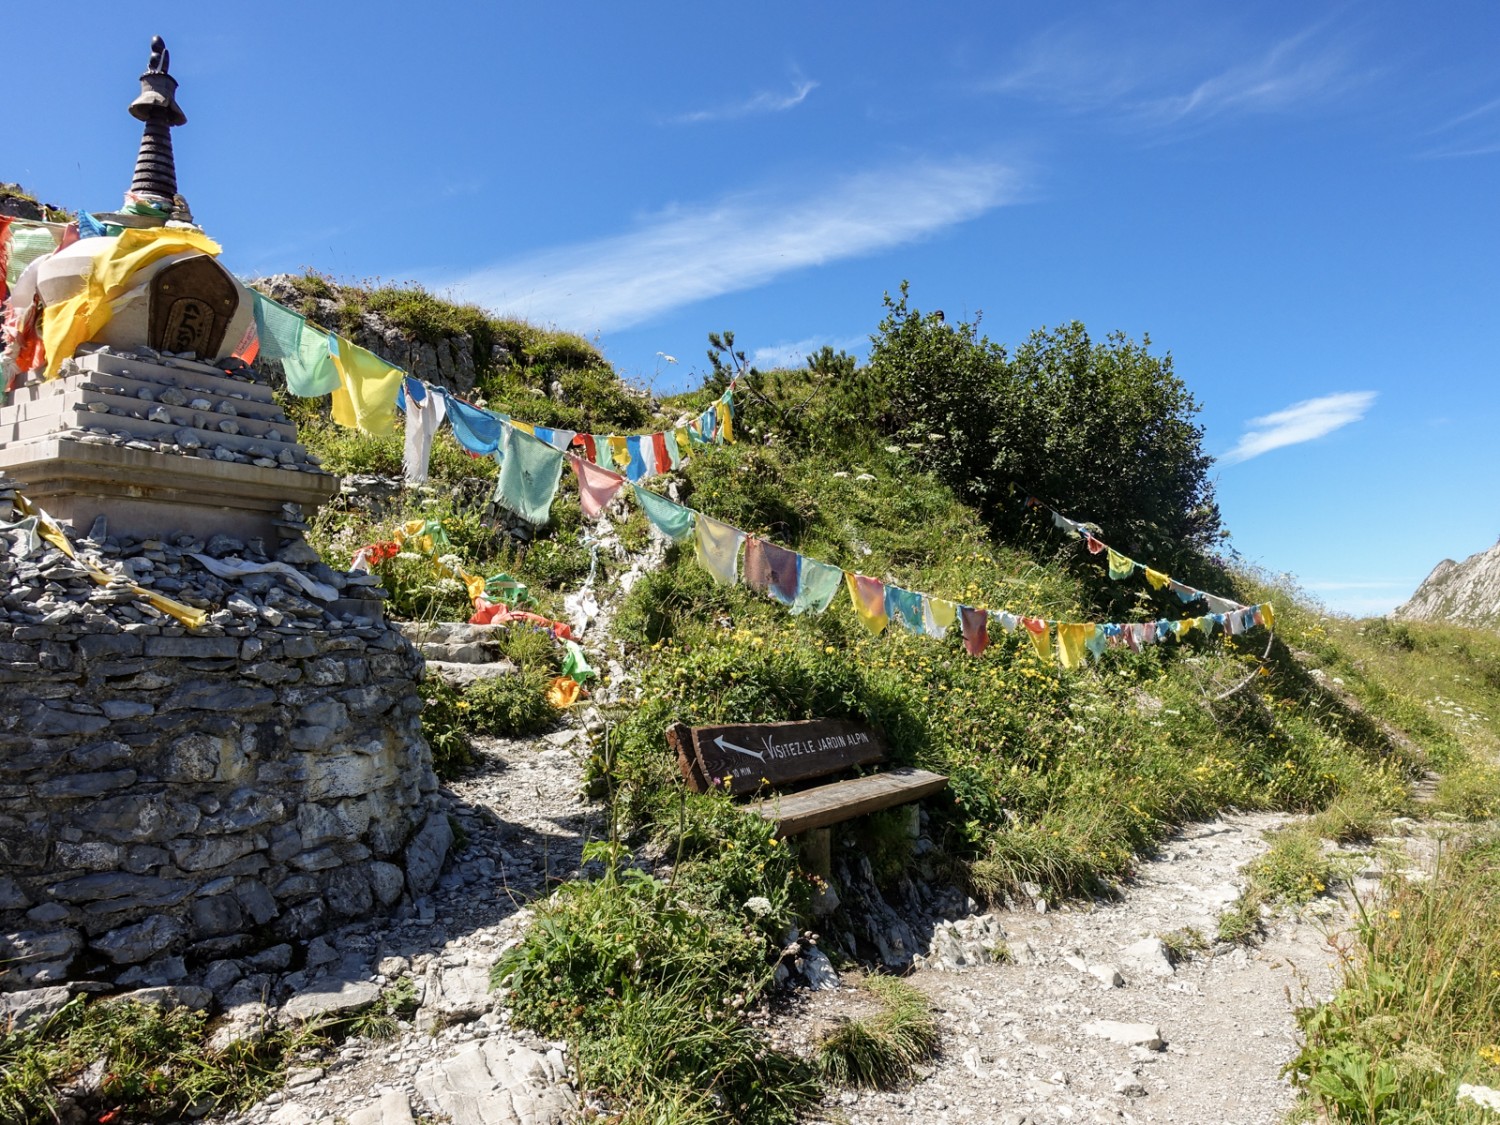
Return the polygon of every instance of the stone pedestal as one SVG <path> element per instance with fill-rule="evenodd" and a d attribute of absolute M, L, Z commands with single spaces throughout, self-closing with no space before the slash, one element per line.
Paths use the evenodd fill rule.
<path fill-rule="evenodd" d="M 310 513 L 337 491 L 337 479 L 314 464 L 267 386 L 195 361 L 97 351 L 66 365 L 66 374 L 53 381 L 22 386 L 0 410 L 0 470 L 23 482 L 26 495 L 83 535 L 98 515 L 106 515 L 111 533 L 145 537 L 184 533 L 207 537 L 220 532 L 239 538 L 262 537 L 272 546 L 284 503 L 296 503 Z"/>

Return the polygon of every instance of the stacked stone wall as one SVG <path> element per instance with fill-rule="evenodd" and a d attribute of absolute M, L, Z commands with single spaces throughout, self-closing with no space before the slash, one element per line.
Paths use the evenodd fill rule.
<path fill-rule="evenodd" d="M 140 622 L 68 605 L 39 622 L 0 621 L 0 963 L 7 963 L 2 987 L 25 987 L 78 976 L 152 983 L 181 976 L 182 967 L 316 934 L 343 921 L 386 909 L 432 888 L 450 838 L 447 822 L 429 809 L 436 782 L 419 722 L 422 657 L 395 629 L 380 621 L 293 618 L 267 609 L 259 598 L 260 611 L 192 632 L 161 617 Z"/>

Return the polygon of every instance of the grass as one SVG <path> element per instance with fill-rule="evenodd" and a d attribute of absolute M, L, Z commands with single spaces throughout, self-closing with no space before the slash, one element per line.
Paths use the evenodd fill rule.
<path fill-rule="evenodd" d="M 685 858 L 681 877 L 667 883 L 629 864 L 629 854 L 620 844 L 597 842 L 585 848 L 585 861 L 604 864 L 600 878 L 567 883 L 539 911 L 522 944 L 504 954 L 493 970 L 493 983 L 506 989 L 513 1020 L 546 1036 L 569 1039 L 580 1084 L 645 1121 L 672 1120 L 712 1123 L 739 1121 L 790 1123 L 819 1096 L 815 1075 L 807 1063 L 773 1049 L 746 1017 L 772 979 L 765 953 L 768 932 L 784 929 L 794 909 L 794 860 L 760 820 L 723 806 L 723 825 L 683 823 L 679 851 Z M 731 854 L 697 855 L 695 840 L 711 834 Z"/>
<path fill-rule="evenodd" d="M 244 1039 L 221 1051 L 207 1049 L 207 1014 L 126 1002 L 93 1002 L 78 996 L 47 1022 L 20 1031 L 0 1032 L 0 1120 L 23 1125 L 56 1122 L 66 1099 L 92 1115 L 123 1109 L 128 1120 L 175 1121 L 213 1109 L 243 1109 L 279 1086 L 287 1062 L 296 1052 L 323 1041 L 318 1028 L 276 1029 L 261 1037 Z"/>
<path fill-rule="evenodd" d="M 824 1079 L 834 1084 L 887 1088 L 910 1081 L 915 1075 L 917 1065 L 937 1052 L 939 1041 L 938 1026 L 925 995 L 906 981 L 891 976 L 871 976 L 862 985 L 881 1002 L 881 1011 L 875 1016 L 859 1019 L 846 1019 L 820 1039 L 816 1049 L 817 1066 Z"/>
<path fill-rule="evenodd" d="M 1434 878 L 1422 881 L 1396 881 L 1379 899 L 1363 907 L 1353 939 L 1340 947 L 1341 987 L 1330 1003 L 1304 1009 L 1298 1014 L 1305 1045 L 1287 1069 L 1333 1122 L 1447 1123 L 1488 1120 L 1483 1111 L 1455 1100 L 1460 1083 L 1500 1087 L 1500 948 L 1493 939 L 1500 922 L 1500 841 L 1491 838 L 1468 846 L 1450 848 L 1440 858 Z"/>

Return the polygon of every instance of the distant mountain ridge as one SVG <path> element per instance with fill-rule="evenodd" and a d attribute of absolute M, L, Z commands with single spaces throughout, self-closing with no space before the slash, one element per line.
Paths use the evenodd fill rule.
<path fill-rule="evenodd" d="M 1408 620 L 1449 621 L 1461 624 L 1500 628 L 1500 541 L 1493 546 L 1458 562 L 1447 558 L 1438 564 L 1407 602 L 1393 612 L 1394 617 Z"/>

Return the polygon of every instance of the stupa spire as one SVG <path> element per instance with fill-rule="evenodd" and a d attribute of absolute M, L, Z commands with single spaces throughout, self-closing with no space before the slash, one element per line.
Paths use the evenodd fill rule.
<path fill-rule="evenodd" d="M 150 58 L 146 72 L 140 76 L 141 93 L 129 106 L 130 113 L 145 125 L 128 194 L 160 209 L 164 214 L 172 212 L 178 193 L 170 128 L 186 123 L 187 117 L 174 99 L 178 83 L 168 72 L 170 56 L 162 37 L 156 36 L 152 38 Z"/>

